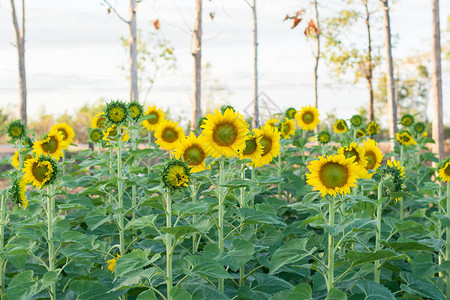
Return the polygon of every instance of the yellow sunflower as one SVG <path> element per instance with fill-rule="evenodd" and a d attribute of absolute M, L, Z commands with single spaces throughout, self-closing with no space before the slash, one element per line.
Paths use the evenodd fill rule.
<path fill-rule="evenodd" d="M 246 141 L 246 145 L 244 149 L 243 150 L 239 152 L 239 158 L 242 159 L 251 159 L 252 161 L 253 162 L 249 165 L 255 164 L 256 165 L 260 165 L 261 163 L 260 161 L 262 157 L 263 149 L 261 143 L 261 138 L 256 132 L 254 128 L 251 133 L 249 133 Z M 269 126 L 271 125 L 267 125 L 265 126 Z"/>
<path fill-rule="evenodd" d="M 360 177 L 364 176 L 367 172 L 366 168 L 368 164 L 368 161 L 365 154 L 365 148 L 361 146 L 360 146 L 356 144 L 358 143 L 354 142 L 347 146 L 341 147 L 337 150 L 339 154 L 343 154 L 346 158 L 350 158 L 354 157 L 354 162 L 358 165 L 360 169 L 358 175 Z"/>
<path fill-rule="evenodd" d="M 103 132 L 103 140 L 107 140 L 112 141 L 116 140 L 117 134 L 118 134 L 117 127 L 116 125 L 112 125 L 105 130 Z M 130 138 L 129 131 L 125 126 L 121 126 L 121 134 L 122 136 L 121 141 L 128 141 Z"/>
<path fill-rule="evenodd" d="M 9 137 L 14 141 L 15 141 L 24 137 L 25 137 L 26 133 L 26 130 L 25 126 L 21 120 L 17 119 L 8 123 L 8 124 L 6 127 L 6 131 Z"/>
<path fill-rule="evenodd" d="M 331 134 L 327 131 L 329 130 L 324 129 L 319 132 L 317 136 L 317 140 L 322 144 L 325 145 L 330 142 L 331 138 Z"/>
<path fill-rule="evenodd" d="M 217 158 L 221 156 L 230 157 L 238 155 L 238 151 L 245 148 L 246 137 L 249 131 L 247 124 L 239 113 L 235 113 L 232 109 L 228 108 L 223 114 L 218 110 L 216 110 L 215 114 L 210 114 L 206 116 L 207 119 L 202 127 L 203 129 L 202 135 L 206 138 L 204 140 L 208 149 L 212 156 Z"/>
<path fill-rule="evenodd" d="M 450 181 L 450 159 L 448 159 L 441 164 L 442 165 L 439 169 L 438 172 L 439 176 L 443 182 L 447 182 Z"/>
<path fill-rule="evenodd" d="M 285 111 L 285 117 L 289 118 L 290 119 L 294 119 L 297 112 L 297 110 L 295 108 L 291 107 L 289 108 Z"/>
<path fill-rule="evenodd" d="M 113 258 L 107 261 L 108 265 L 107 269 L 108 268 L 111 272 L 114 272 L 117 261 L 117 260 L 122 256 L 118 254 L 117 253 L 116 258 Z"/>
<path fill-rule="evenodd" d="M 64 123 L 57 124 L 53 125 L 50 131 L 55 130 L 61 133 L 63 137 L 63 141 L 67 142 L 68 143 L 67 146 L 71 144 L 73 142 L 75 135 L 74 130 L 69 125 L 64 122 Z"/>
<path fill-rule="evenodd" d="M 130 117 L 135 121 L 137 121 L 143 114 L 143 106 L 137 101 L 133 101 L 128 104 L 128 109 Z"/>
<path fill-rule="evenodd" d="M 192 131 L 189 136 L 184 139 L 180 144 L 179 147 L 174 150 L 174 155 L 177 159 L 181 158 L 187 163 L 190 168 L 190 172 L 194 173 L 202 171 L 206 169 L 205 160 L 208 156 L 208 152 L 202 140 L 203 138 L 201 135 L 198 139 Z"/>
<path fill-rule="evenodd" d="M 346 121 L 342 119 L 339 119 L 334 123 L 333 128 L 336 134 L 337 133 L 344 133 L 348 131 L 348 127 Z"/>
<path fill-rule="evenodd" d="M 366 136 L 366 134 L 364 130 L 365 129 L 358 129 L 356 132 L 356 138 L 362 138 Z"/>
<path fill-rule="evenodd" d="M 409 146 L 413 145 L 417 145 L 417 143 L 415 139 L 411 136 L 409 132 L 405 130 L 402 130 L 396 133 L 396 140 L 402 145 Z"/>
<path fill-rule="evenodd" d="M 168 120 L 163 120 L 156 129 L 155 132 L 156 144 L 165 149 L 165 150 L 169 150 L 177 148 L 185 136 L 182 127 L 178 126 L 178 122 L 173 122 L 172 120 L 166 121 Z"/>
<path fill-rule="evenodd" d="M 11 160 L 11 164 L 12 164 L 14 168 L 19 169 L 19 153 L 17 150 L 13 156 L 12 156 Z M 26 154 L 24 158 L 23 157 L 23 162 L 24 162 L 29 159 L 34 157 L 30 154 Z M 25 149 L 22 151 L 25 152 Z"/>
<path fill-rule="evenodd" d="M 254 164 L 255 167 L 261 167 L 271 162 L 273 158 L 277 156 L 280 152 L 280 145 L 279 141 L 280 139 L 280 135 L 278 132 L 277 128 L 273 128 L 267 125 L 259 129 L 255 129 L 256 134 L 260 136 L 260 142 L 262 146 L 263 151 L 261 155 L 261 159 L 259 161 L 255 161 Z"/>
<path fill-rule="evenodd" d="M 148 119 L 144 120 L 142 124 L 147 130 L 152 131 L 156 130 L 157 126 L 163 121 L 164 121 L 164 114 L 162 110 L 153 106 L 152 107 L 148 107 L 147 111 L 144 114 L 144 116 L 148 116 Z"/>
<path fill-rule="evenodd" d="M 127 104 L 119 100 L 115 101 L 112 101 L 106 104 L 106 108 L 105 109 L 104 114 L 107 120 L 110 124 L 116 125 L 120 125 L 125 124 L 129 116 L 129 113 Z"/>
<path fill-rule="evenodd" d="M 307 183 L 312 186 L 324 196 L 329 195 L 333 196 L 339 194 L 350 194 L 350 187 L 356 187 L 357 177 L 358 179 L 359 168 L 353 157 L 347 158 L 342 154 L 338 154 L 326 157 L 321 156 L 316 160 L 312 161 L 309 165 L 308 168 L 311 173 L 307 174 Z"/>
<path fill-rule="evenodd" d="M 187 164 L 180 160 L 170 160 L 166 165 L 162 173 L 162 180 L 165 187 L 171 191 L 174 191 L 181 188 L 188 186 L 189 182 L 190 172 Z"/>
<path fill-rule="evenodd" d="M 8 197 L 15 203 L 21 204 L 24 208 L 27 208 L 28 202 L 27 200 L 26 202 L 26 196 L 25 194 L 27 190 L 26 181 L 24 178 L 19 176 L 18 173 L 14 172 L 11 177 L 10 183 L 10 187 L 8 190 Z"/>
<path fill-rule="evenodd" d="M 97 128 L 91 128 L 89 132 L 89 138 L 92 142 L 96 143 L 102 140 L 103 138 L 103 133 L 101 129 Z"/>
<path fill-rule="evenodd" d="M 282 138 L 287 139 L 289 138 L 293 135 L 295 134 L 295 129 L 296 125 L 294 120 L 286 118 L 284 122 L 281 123 L 280 128 L 280 134 L 284 137 Z"/>
<path fill-rule="evenodd" d="M 387 164 L 389 167 L 398 169 L 400 172 L 400 177 L 404 179 L 405 177 L 405 171 L 404 166 L 402 166 L 401 162 L 396 160 L 389 160 L 388 159 Z"/>
<path fill-rule="evenodd" d="M 63 136 L 59 131 L 51 131 L 39 141 L 34 142 L 33 151 L 37 156 L 41 155 L 49 155 L 53 158 L 57 160 L 63 156 L 63 149 L 67 148 L 69 144 L 67 141 L 64 141 Z"/>
<path fill-rule="evenodd" d="M 317 126 L 319 122 L 319 114 L 318 109 L 312 106 L 306 106 L 301 108 L 301 109 L 295 116 L 296 119 L 299 127 L 304 130 L 314 130 Z"/>
<path fill-rule="evenodd" d="M 363 141 L 364 146 L 365 150 L 365 156 L 368 162 L 366 168 L 367 170 L 371 170 L 375 171 L 376 170 L 380 167 L 383 156 L 380 150 L 377 146 L 377 142 L 375 140 L 369 139 Z M 374 173 L 367 173 L 365 177 L 363 178 L 371 178 L 373 174 Z"/>
<path fill-rule="evenodd" d="M 106 127 L 106 117 L 105 117 L 103 112 L 98 112 L 92 120 L 91 125 L 92 128 L 96 128 L 105 129 Z"/>
<path fill-rule="evenodd" d="M 400 161 L 394 160 L 388 160 L 387 163 L 388 169 L 388 173 L 389 173 L 394 176 L 394 192 L 396 192 L 401 191 L 404 179 L 405 179 L 405 170 Z M 397 197 L 395 198 L 396 202 L 402 200 L 402 197 Z"/>
<path fill-rule="evenodd" d="M 268 120 L 267 121 L 265 125 L 268 125 L 272 127 L 276 127 L 275 126 L 279 121 L 277 119 L 273 118 Z"/>
<path fill-rule="evenodd" d="M 39 189 L 40 189 L 45 185 L 53 183 L 56 178 L 58 169 L 55 160 L 54 160 L 48 156 L 41 156 L 37 158 L 29 159 L 25 162 L 23 172 L 25 173 L 24 178 L 26 182 L 30 182 Z"/>
<path fill-rule="evenodd" d="M 372 136 L 379 133 L 380 128 L 378 124 L 374 121 L 371 121 L 367 126 L 366 133 L 370 136 Z"/>
<path fill-rule="evenodd" d="M 400 122 L 403 126 L 407 126 L 408 127 L 412 125 L 413 123 L 414 125 L 414 117 L 410 114 L 406 114 L 404 115 L 403 115 Z"/>

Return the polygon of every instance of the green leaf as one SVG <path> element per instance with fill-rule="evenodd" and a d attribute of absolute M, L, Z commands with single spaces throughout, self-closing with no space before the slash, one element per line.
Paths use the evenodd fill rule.
<path fill-rule="evenodd" d="M 205 284 L 199 283 L 185 283 L 182 287 L 192 295 L 192 300 L 203 300 L 207 299 L 222 300 L 229 300 L 229 297 L 217 289 Z"/>
<path fill-rule="evenodd" d="M 254 253 L 254 248 L 252 243 L 246 240 L 240 239 L 234 239 L 233 242 L 233 249 L 227 252 L 223 260 L 224 264 L 229 266 L 233 271 L 235 271 L 246 264 L 252 257 Z"/>
<path fill-rule="evenodd" d="M 260 223 L 265 224 L 285 224 L 277 218 L 269 215 L 266 212 L 255 210 L 251 208 L 239 208 L 237 211 L 237 215 L 243 219 L 244 219 L 244 223 L 252 224 L 256 224 Z"/>
<path fill-rule="evenodd" d="M 74 281 L 70 284 L 70 288 L 77 296 L 76 300 L 116 300 L 119 298 L 112 294 L 108 294 L 109 290 L 108 288 L 96 282 L 87 280 L 78 280 Z"/>
<path fill-rule="evenodd" d="M 136 299 L 137 300 L 157 300 L 157 298 L 153 290 L 147 290 L 147 291 L 140 293 Z"/>
<path fill-rule="evenodd" d="M 127 223 L 127 224 L 125 227 L 126 231 L 128 229 L 142 229 L 148 227 L 152 224 L 153 224 L 155 220 L 158 217 L 155 215 L 148 215 L 150 216 L 145 216 L 135 219 L 134 219 Z"/>
<path fill-rule="evenodd" d="M 283 290 L 289 290 L 294 287 L 290 283 L 286 281 L 281 278 L 262 273 L 255 273 L 254 276 L 258 284 L 254 288 L 255 291 L 260 291 L 272 295 L 279 292 Z"/>
<path fill-rule="evenodd" d="M 370 281 L 361 281 L 363 280 L 356 282 L 356 286 L 361 289 L 366 296 L 365 300 L 395 300 L 395 296 L 385 287 L 384 286 L 374 282 Z"/>
<path fill-rule="evenodd" d="M 206 202 L 202 201 L 198 202 L 192 203 L 178 203 L 173 205 L 173 209 L 179 214 L 177 215 L 184 215 L 186 216 L 198 214 L 203 214 L 207 213 L 209 206 L 210 205 Z"/>
<path fill-rule="evenodd" d="M 351 250 L 351 251 L 346 252 L 345 257 L 351 260 L 353 265 L 356 266 L 364 264 L 378 260 L 393 257 L 398 255 L 394 252 L 389 250 L 381 250 L 374 252 L 363 252 L 355 251 Z"/>
<path fill-rule="evenodd" d="M 94 247 L 94 241 L 96 237 L 97 236 L 92 236 L 85 234 L 80 233 L 82 232 L 73 231 L 69 231 L 67 232 L 66 232 L 61 235 L 63 238 L 65 243 L 76 243 L 85 247 L 85 249 L 92 250 L 93 248 L 97 248 L 98 247 Z"/>
<path fill-rule="evenodd" d="M 423 235 L 424 229 L 423 225 L 417 222 L 410 220 L 406 220 L 408 221 L 401 221 L 397 223 L 395 223 L 395 227 L 396 227 L 398 231 L 403 231 L 407 230 L 416 232 Z"/>
<path fill-rule="evenodd" d="M 296 262 L 304 258 L 316 249 L 313 249 L 309 252 L 305 249 L 307 240 L 305 239 L 293 239 L 275 251 L 270 262 L 270 270 L 269 274 L 272 274 L 285 265 Z"/>
<path fill-rule="evenodd" d="M 259 298 L 257 293 L 247 285 L 245 285 L 238 288 L 238 299 L 241 300 L 252 300 L 257 299 Z"/>
<path fill-rule="evenodd" d="M 14 277 L 8 286 L 6 290 L 9 299 L 23 300 L 27 300 L 37 293 L 37 282 L 33 278 L 33 271 L 25 271 L 21 273 Z"/>
<path fill-rule="evenodd" d="M 328 293 L 327 298 L 326 296 L 325 300 L 347 300 L 347 294 L 344 292 L 336 288 L 332 288 Z"/>
<path fill-rule="evenodd" d="M 233 278 L 224 268 L 222 264 L 217 261 L 203 257 L 199 255 L 192 255 L 184 258 L 187 262 L 188 261 L 193 268 L 190 270 L 183 270 L 189 275 L 205 276 L 215 278 Z"/>
<path fill-rule="evenodd" d="M 173 287 L 170 292 L 171 299 L 174 300 L 192 300 L 192 295 L 190 294 L 185 290 L 181 287 Z"/>
<path fill-rule="evenodd" d="M 98 208 L 86 214 L 85 221 L 87 225 L 88 225 L 90 230 L 93 231 L 100 226 L 107 222 L 111 221 L 114 217 L 111 215 L 106 215 L 106 208 Z"/>
<path fill-rule="evenodd" d="M 312 296 L 312 290 L 310 285 L 306 283 L 301 283 L 290 290 L 286 296 L 285 300 L 308 300 L 313 299 Z"/>
<path fill-rule="evenodd" d="M 180 226 L 167 228 L 162 228 L 161 231 L 169 234 L 174 235 L 175 239 L 178 240 L 183 237 L 189 234 L 199 232 L 196 228 L 185 225 Z"/>
<path fill-rule="evenodd" d="M 150 264 L 161 256 L 159 254 L 155 255 L 150 261 L 148 258 L 149 253 L 151 250 L 144 251 L 140 249 L 135 249 L 134 251 L 121 257 L 117 260 L 114 273 L 118 277 L 124 276 L 131 273 L 131 272 L 135 272 L 146 266 Z"/>
<path fill-rule="evenodd" d="M 433 284 L 427 280 L 423 278 L 417 276 L 411 273 L 401 272 L 400 276 L 408 285 L 400 284 L 400 288 L 406 292 L 413 295 L 418 295 L 427 298 L 438 300 L 445 300 L 446 298 L 442 292 Z"/>
<path fill-rule="evenodd" d="M 408 242 L 401 242 L 381 243 L 385 246 L 391 248 L 395 251 L 397 252 L 414 251 L 434 251 L 434 248 L 430 246 L 418 242 L 412 241 Z"/>

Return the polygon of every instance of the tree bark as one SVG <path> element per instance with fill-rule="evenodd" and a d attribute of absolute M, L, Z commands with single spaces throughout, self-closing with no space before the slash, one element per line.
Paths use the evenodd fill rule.
<path fill-rule="evenodd" d="M 390 21 L 388 0 L 380 0 L 383 5 L 383 15 L 385 31 L 385 46 L 386 50 L 387 72 L 387 96 L 389 119 L 389 136 L 391 139 L 391 146 L 393 146 L 393 142 L 395 139 L 395 134 L 397 131 L 397 109 L 395 97 L 395 86 L 393 70 L 393 62 L 392 53 L 391 36 Z"/>
<path fill-rule="evenodd" d="M 259 104 L 258 93 L 259 95 L 258 86 L 258 48 L 257 25 L 257 19 L 256 0 L 253 0 L 253 5 L 251 6 L 253 18 L 253 37 L 254 53 L 254 57 L 253 80 L 253 91 L 254 109 L 253 113 L 252 124 L 253 128 L 259 128 Z"/>
<path fill-rule="evenodd" d="M 314 68 L 314 105 L 318 110 L 318 70 L 320 55 L 320 34 L 319 17 L 317 0 L 314 1 L 315 17 L 315 21 L 318 29 L 316 39 L 315 63 Z"/>
<path fill-rule="evenodd" d="M 193 49 L 192 54 L 194 58 L 194 66 L 193 87 L 192 110 L 190 129 L 194 130 L 198 128 L 198 121 L 202 114 L 201 105 L 201 62 L 202 54 L 201 50 L 202 44 L 202 0 L 196 0 L 195 13 L 195 18 L 193 36 Z"/>
<path fill-rule="evenodd" d="M 434 108 L 432 127 L 432 136 L 435 142 L 433 149 L 442 160 L 444 157 L 444 153 L 443 142 L 444 138 L 443 121 L 442 87 L 441 70 L 441 56 L 440 33 L 439 1 L 440 0 L 432 0 L 433 26 L 433 47 L 432 56 L 433 66 L 432 77 Z"/>
<path fill-rule="evenodd" d="M 136 0 L 130 0 L 128 28 L 129 28 L 129 52 L 130 58 L 129 56 L 130 70 L 130 95 L 129 102 L 134 100 L 139 101 L 138 90 L 138 79 L 137 56 L 137 36 L 136 13 Z"/>
<path fill-rule="evenodd" d="M 20 98 L 20 103 L 19 107 L 21 119 L 25 126 L 27 125 L 27 89 L 26 82 L 25 59 L 25 7 L 24 0 L 22 0 L 22 27 L 19 26 L 15 6 L 14 0 L 11 0 L 12 14 L 13 21 L 16 37 L 16 47 L 18 51 L 19 78 Z"/>
<path fill-rule="evenodd" d="M 374 120 L 374 104 L 373 87 L 372 83 L 373 77 L 372 51 L 371 29 L 370 26 L 370 13 L 368 7 L 368 0 L 363 0 L 363 5 L 365 6 L 366 16 L 366 23 L 368 38 L 368 51 L 367 56 L 368 68 L 365 75 L 368 84 L 369 92 L 369 100 L 368 121 L 370 122 Z"/>

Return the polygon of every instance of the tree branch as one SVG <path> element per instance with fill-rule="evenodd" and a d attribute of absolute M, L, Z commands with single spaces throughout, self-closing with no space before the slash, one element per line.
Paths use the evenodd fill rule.
<path fill-rule="evenodd" d="M 109 8 L 119 19 L 128 24 L 130 23 L 130 22 L 121 16 L 117 11 L 107 0 L 103 0 L 103 1 Z"/>

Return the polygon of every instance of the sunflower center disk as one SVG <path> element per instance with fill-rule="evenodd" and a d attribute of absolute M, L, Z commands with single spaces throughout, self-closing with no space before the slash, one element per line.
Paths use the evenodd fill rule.
<path fill-rule="evenodd" d="M 18 126 L 12 126 L 10 130 L 10 132 L 11 136 L 16 137 L 20 136 L 22 133 L 22 129 Z"/>
<path fill-rule="evenodd" d="M 105 128 L 106 118 L 104 117 L 100 117 L 97 121 L 97 127 L 100 128 Z"/>
<path fill-rule="evenodd" d="M 261 139 L 261 143 L 263 150 L 262 156 L 264 156 L 268 154 L 271 151 L 272 147 L 272 140 L 269 138 L 265 136 L 264 135 Z"/>
<path fill-rule="evenodd" d="M 109 115 L 112 120 L 116 122 L 121 122 L 123 120 L 125 113 L 123 109 L 124 108 L 116 107 L 114 108 L 112 108 L 110 113 Z"/>
<path fill-rule="evenodd" d="M 101 136 L 102 135 L 98 132 L 93 132 L 92 135 L 92 140 L 96 141 L 100 140 Z"/>
<path fill-rule="evenodd" d="M 53 153 L 57 151 L 58 149 L 58 143 L 54 138 L 50 138 L 49 141 L 42 144 L 42 149 L 47 153 Z"/>
<path fill-rule="evenodd" d="M 312 123 L 314 119 L 314 117 L 311 112 L 307 112 L 303 114 L 302 117 L 303 122 L 307 124 Z"/>
<path fill-rule="evenodd" d="M 150 117 L 146 120 L 151 124 L 156 124 L 158 122 L 158 118 L 159 119 L 157 114 L 155 113 L 150 113 L 148 116 Z"/>
<path fill-rule="evenodd" d="M 251 155 L 256 152 L 257 146 L 256 139 L 250 139 L 246 141 L 246 146 L 243 152 L 244 155 L 249 156 L 247 155 Z"/>
<path fill-rule="evenodd" d="M 366 151 L 366 156 L 368 163 L 366 168 L 369 169 L 373 169 L 375 167 L 376 161 L 376 157 L 374 152 L 370 151 Z"/>
<path fill-rule="evenodd" d="M 342 122 L 339 122 L 336 127 L 338 128 L 336 129 L 342 130 L 346 129 L 345 128 Z"/>
<path fill-rule="evenodd" d="M 329 163 L 324 165 L 320 171 L 319 174 L 320 179 L 324 185 L 328 188 L 333 188 L 340 187 L 344 186 L 347 182 L 348 178 L 348 171 L 346 167 L 340 164 L 336 163 Z"/>
<path fill-rule="evenodd" d="M 64 142 L 66 139 L 67 141 L 68 133 L 63 129 L 58 129 L 58 132 L 62 134 Z"/>
<path fill-rule="evenodd" d="M 36 165 L 32 170 L 34 177 L 40 182 L 42 182 L 48 179 L 48 176 L 46 175 L 49 170 L 47 166 Z"/>
<path fill-rule="evenodd" d="M 355 158 L 355 162 L 357 162 L 358 163 L 360 159 L 359 157 L 359 153 L 354 149 L 352 149 L 350 150 L 344 151 L 344 154 L 346 158 L 356 157 Z"/>
<path fill-rule="evenodd" d="M 226 123 L 224 124 L 220 124 L 216 126 L 216 127 L 213 131 L 213 138 L 215 142 L 221 146 L 231 146 L 235 141 L 237 137 L 237 129 L 232 124 Z"/>
<path fill-rule="evenodd" d="M 444 169 L 444 173 L 449 176 L 450 176 L 450 164 Z"/>
<path fill-rule="evenodd" d="M 184 154 L 183 157 L 184 160 L 189 162 L 190 165 L 198 165 L 203 162 L 205 158 L 205 154 L 203 150 L 197 147 L 194 146 L 187 149 Z"/>
<path fill-rule="evenodd" d="M 132 106 L 131 108 L 130 106 L 130 114 L 132 118 L 136 118 L 139 114 L 139 110 L 136 106 Z"/>
<path fill-rule="evenodd" d="M 162 136 L 163 140 L 169 143 L 173 143 L 174 142 L 178 139 L 178 135 L 177 131 L 176 131 L 172 128 L 165 128 L 163 131 Z"/>

